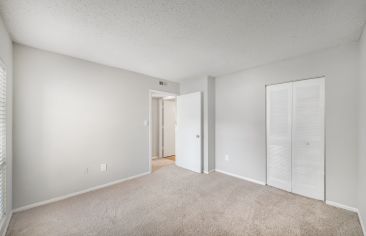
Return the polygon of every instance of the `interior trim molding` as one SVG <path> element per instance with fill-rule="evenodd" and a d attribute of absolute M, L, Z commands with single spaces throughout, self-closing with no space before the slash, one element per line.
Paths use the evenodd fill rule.
<path fill-rule="evenodd" d="M 2 225 L 3 231 L 1 235 L 4 236 L 6 236 L 7 231 L 10 221 L 12 217 L 13 211 L 10 211 L 8 215 L 7 213 L 5 220 L 4 220 Z"/>
<path fill-rule="evenodd" d="M 353 207 L 349 206 L 339 203 L 332 201 L 327 200 L 325 201 L 327 205 L 333 206 L 339 208 L 351 211 L 357 213 L 358 213 L 358 209 Z"/>
<path fill-rule="evenodd" d="M 137 178 L 150 174 L 150 171 L 139 174 L 121 179 L 104 184 L 92 187 L 87 189 L 72 193 L 57 197 L 49 199 L 50 200 L 41 201 L 24 206 L 17 208 L 13 210 L 13 213 L 15 213 L 23 211 L 34 208 L 36 207 L 45 205 L 63 200 L 69 198 L 86 193 L 100 189 L 110 186 L 120 183 Z"/>
<path fill-rule="evenodd" d="M 214 169 L 207 171 L 205 169 L 204 173 L 207 174 L 213 173 L 215 170 Z"/>
<path fill-rule="evenodd" d="M 363 219 L 360 212 L 357 208 L 349 206 L 335 202 L 326 200 L 326 204 L 332 206 L 343 209 L 351 211 L 357 213 L 362 230 L 364 235 L 366 235 L 365 227 L 363 221 Z"/>
<path fill-rule="evenodd" d="M 361 215 L 361 213 L 359 210 L 357 211 L 358 215 L 362 230 L 364 235 L 366 235 L 366 232 L 365 227 L 363 221 L 363 219 Z"/>
<path fill-rule="evenodd" d="M 224 171 L 217 169 L 215 171 L 223 174 L 231 176 L 237 178 L 251 182 L 261 185 L 266 185 L 266 183 L 261 181 L 256 180 L 246 177 L 241 176 L 239 175 Z"/>

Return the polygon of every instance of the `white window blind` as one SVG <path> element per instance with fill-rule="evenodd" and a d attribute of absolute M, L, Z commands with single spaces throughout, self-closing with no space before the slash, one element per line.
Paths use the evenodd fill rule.
<path fill-rule="evenodd" d="M 0 220 L 2 220 L 6 212 L 6 109 L 6 73 L 5 66 L 0 62 Z"/>

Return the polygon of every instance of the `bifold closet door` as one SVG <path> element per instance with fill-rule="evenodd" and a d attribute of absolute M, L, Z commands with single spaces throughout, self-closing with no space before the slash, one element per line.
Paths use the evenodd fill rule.
<path fill-rule="evenodd" d="M 325 90 L 324 92 L 325 82 L 323 78 L 293 82 L 293 99 L 292 144 L 292 192 L 309 197 L 321 200 L 324 200 L 324 116 Z"/>
<path fill-rule="evenodd" d="M 266 91 L 267 107 L 266 105 L 267 125 L 267 184 L 287 191 L 291 191 L 291 157 L 292 113 L 292 83 L 283 84 L 267 86 Z"/>

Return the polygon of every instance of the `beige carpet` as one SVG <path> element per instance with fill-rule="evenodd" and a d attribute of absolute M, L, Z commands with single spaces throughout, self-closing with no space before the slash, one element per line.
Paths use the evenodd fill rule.
<path fill-rule="evenodd" d="M 167 164 L 154 172 L 150 175 L 51 204 L 15 214 L 11 221 L 7 235 L 41 236 L 112 235 L 276 235 L 280 236 L 291 235 L 362 235 L 361 228 L 356 214 L 351 212 L 326 205 L 322 202 L 306 198 L 275 189 L 271 187 L 258 185 L 218 173 L 213 173 L 209 175 L 195 173 Z"/>

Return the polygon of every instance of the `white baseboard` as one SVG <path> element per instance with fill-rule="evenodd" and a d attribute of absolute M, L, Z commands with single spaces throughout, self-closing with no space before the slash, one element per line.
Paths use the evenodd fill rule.
<path fill-rule="evenodd" d="M 12 217 L 13 212 L 11 210 L 6 216 L 5 220 L 1 223 L 3 223 L 1 226 L 3 230 L 2 235 L 3 236 L 5 236 L 6 235 L 9 224 Z"/>
<path fill-rule="evenodd" d="M 358 215 L 362 230 L 364 235 L 366 236 L 366 232 L 365 227 L 363 221 L 363 219 L 359 210 L 357 211 Z"/>
<path fill-rule="evenodd" d="M 260 181 L 256 180 L 246 177 L 241 176 L 236 174 L 234 174 L 224 171 L 216 169 L 215 171 L 223 174 L 238 178 L 244 180 L 255 183 L 261 185 L 266 185 L 265 182 Z"/>
<path fill-rule="evenodd" d="M 342 204 L 332 201 L 329 201 L 327 200 L 325 201 L 327 205 L 329 205 L 339 208 L 347 210 L 358 213 L 358 209 L 353 207 Z"/>
<path fill-rule="evenodd" d="M 158 159 L 160 157 L 158 156 L 154 156 L 152 157 L 153 161 L 154 159 Z"/>
<path fill-rule="evenodd" d="M 34 203 L 15 209 L 12 211 L 15 213 L 33 208 L 44 205 L 63 200 L 72 197 L 103 188 L 120 183 L 125 181 L 130 180 L 150 174 L 150 172 L 147 172 L 121 179 L 104 184 L 93 187 L 80 191 L 65 195 L 57 197 L 47 200 Z"/>
<path fill-rule="evenodd" d="M 349 206 L 332 201 L 325 200 L 326 204 L 332 206 L 343 209 L 348 210 L 354 212 L 358 214 L 358 216 L 361 226 L 363 233 L 366 236 L 365 225 L 364 227 L 363 219 L 360 212 L 357 208 Z"/>
<path fill-rule="evenodd" d="M 205 171 L 204 172 L 205 174 L 209 174 L 215 171 L 214 168 L 213 170 Z"/>

